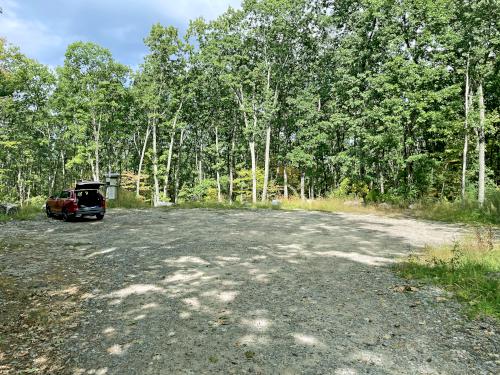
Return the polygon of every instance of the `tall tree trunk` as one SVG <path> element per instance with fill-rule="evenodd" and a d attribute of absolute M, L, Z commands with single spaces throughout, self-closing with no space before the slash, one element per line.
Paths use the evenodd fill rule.
<path fill-rule="evenodd" d="M 257 203 L 257 194 L 256 173 L 256 163 L 255 146 L 255 142 L 253 139 L 249 144 L 250 151 L 251 157 L 252 180 L 252 201 L 254 204 Z"/>
<path fill-rule="evenodd" d="M 153 156 L 152 154 L 153 162 L 153 175 L 154 183 L 153 204 L 155 207 L 158 206 L 159 200 L 159 191 L 158 170 L 158 166 L 157 143 L 157 130 L 156 117 L 152 123 L 152 138 Z"/>
<path fill-rule="evenodd" d="M 165 175 L 164 180 L 164 194 L 166 198 L 167 196 L 168 190 L 169 178 L 171 167 L 171 163 L 173 151 L 175 134 L 175 129 L 173 129 L 172 132 L 169 146 L 169 150 L 167 159 L 167 163 Z"/>
<path fill-rule="evenodd" d="M 100 156 L 99 151 L 100 143 L 100 139 L 101 121 L 96 121 L 96 117 L 93 117 L 92 122 L 93 120 L 94 135 L 94 139 L 95 145 L 94 154 L 95 160 L 94 175 L 93 177 L 95 181 L 99 181 L 100 175 Z"/>
<path fill-rule="evenodd" d="M 305 172 L 303 172 L 301 173 L 301 177 L 300 190 L 301 200 L 305 201 Z"/>
<path fill-rule="evenodd" d="M 269 174 L 270 151 L 271 131 L 271 127 L 272 126 L 268 125 L 266 132 L 265 156 L 265 161 L 264 180 L 262 196 L 262 202 L 265 202 L 267 199 L 268 184 Z"/>
<path fill-rule="evenodd" d="M 283 168 L 284 187 L 284 198 L 288 200 L 289 196 L 288 189 L 288 177 L 287 172 L 286 165 L 284 165 Z"/>
<path fill-rule="evenodd" d="M 266 130 L 265 156 L 264 177 L 263 190 L 261 199 L 264 203 L 267 199 L 268 186 L 269 178 L 270 150 L 271 136 L 271 115 L 268 115 L 268 122 Z M 267 85 L 267 91 L 269 92 L 271 88 L 271 69 L 269 66 L 268 70 Z M 277 86 L 274 93 L 274 97 L 272 105 L 273 112 L 277 104 L 278 94 L 278 89 Z"/>
<path fill-rule="evenodd" d="M 384 177 L 382 169 L 380 169 L 379 174 L 380 190 L 380 192 L 382 195 L 385 194 Z"/>
<path fill-rule="evenodd" d="M 136 196 L 139 197 L 140 195 L 140 186 L 142 167 L 143 163 L 146 149 L 150 132 L 150 124 L 148 123 L 144 140 L 144 143 L 141 151 L 139 164 L 138 169 L 138 173 L 136 185 Z"/>
<path fill-rule="evenodd" d="M 478 88 L 479 106 L 479 110 L 480 118 L 479 116 L 478 139 L 479 167 L 478 195 L 478 201 L 481 207 L 484 205 L 485 193 L 485 112 L 484 95 L 482 81 Z"/>
<path fill-rule="evenodd" d="M 220 181 L 219 162 L 219 151 L 218 132 L 218 128 L 216 125 L 215 130 L 216 150 L 216 175 L 217 191 L 218 203 L 222 202 L 221 188 Z"/>
<path fill-rule="evenodd" d="M 464 102 L 465 110 L 464 135 L 464 141 L 463 156 L 462 169 L 461 192 L 461 196 L 463 202 L 465 199 L 466 179 L 467 165 L 468 143 L 468 129 L 469 107 L 469 89 L 470 85 L 469 76 L 469 55 L 467 61 L 466 73 L 465 84 L 465 98 Z"/>
<path fill-rule="evenodd" d="M 65 151 L 61 150 L 61 163 L 62 181 L 62 185 L 65 186 L 66 184 L 66 176 L 65 161 L 65 157 L 64 152 Z"/>
<path fill-rule="evenodd" d="M 229 166 L 229 201 L 231 205 L 233 202 L 233 188 L 234 180 L 233 182 L 234 176 L 233 177 L 234 153 L 235 145 L 234 128 L 233 130 L 230 155 Z"/>
<path fill-rule="evenodd" d="M 166 170 L 164 178 L 164 194 L 165 198 L 167 197 L 168 189 L 169 178 L 172 154 L 174 139 L 178 117 L 181 111 L 183 106 L 183 102 L 181 102 L 175 114 L 173 121 L 172 128 L 172 132 L 170 142 L 169 151 Z"/>
<path fill-rule="evenodd" d="M 18 171 L 17 182 L 18 188 L 18 192 L 19 200 L 22 207 L 24 203 L 24 191 L 22 173 L 21 168 L 19 168 Z"/>
<path fill-rule="evenodd" d="M 236 97 L 240 107 L 241 113 L 242 111 L 245 127 L 251 134 L 249 140 L 249 148 L 251 156 L 252 172 L 252 201 L 254 204 L 257 203 L 257 195 L 256 172 L 256 166 L 255 143 L 255 137 L 254 133 L 257 125 L 257 115 L 255 105 L 253 107 L 253 126 L 251 130 L 249 121 L 245 107 L 245 100 L 243 90 L 244 89 L 240 86 L 235 92 Z"/>
<path fill-rule="evenodd" d="M 175 176 L 175 185 L 174 198 L 174 202 L 176 203 L 178 202 L 179 182 L 179 172 L 181 159 L 183 142 L 184 138 L 184 129 L 181 129 L 179 145 L 178 157 L 176 165 Z"/>

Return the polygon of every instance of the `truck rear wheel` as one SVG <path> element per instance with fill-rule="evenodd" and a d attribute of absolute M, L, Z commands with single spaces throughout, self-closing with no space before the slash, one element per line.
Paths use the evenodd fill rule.
<path fill-rule="evenodd" d="M 68 214 L 67 209 L 63 209 L 62 213 L 62 217 L 63 221 L 67 222 L 71 220 L 71 216 Z"/>
<path fill-rule="evenodd" d="M 102 220 L 104 216 L 104 214 L 96 214 L 96 219 L 98 220 Z"/>

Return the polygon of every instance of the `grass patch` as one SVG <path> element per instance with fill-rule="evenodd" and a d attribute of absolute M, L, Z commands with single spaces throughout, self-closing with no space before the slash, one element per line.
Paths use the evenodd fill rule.
<path fill-rule="evenodd" d="M 27 205 L 19 208 L 16 213 L 7 215 L 5 214 L 0 214 L 0 222 L 7 222 L 12 220 L 23 221 L 32 220 L 36 218 L 41 215 L 42 211 L 39 205 Z"/>
<path fill-rule="evenodd" d="M 448 222 L 477 223 L 484 224 L 492 224 L 496 225 L 500 224 L 500 202 L 490 199 L 485 202 L 484 207 L 480 207 L 477 202 L 473 201 L 458 202 L 450 202 L 444 201 L 432 204 L 423 205 L 418 209 L 414 213 L 416 217 L 426 219 Z"/>
<path fill-rule="evenodd" d="M 194 209 L 198 208 L 209 209 L 279 209 L 279 206 L 274 206 L 270 203 L 257 203 L 257 204 L 234 202 L 230 203 L 227 201 L 220 202 L 214 201 L 192 201 L 190 202 L 182 202 L 174 206 L 166 207 L 166 209 L 174 209 L 178 208 L 183 209 Z"/>
<path fill-rule="evenodd" d="M 137 197 L 135 193 L 124 189 L 120 189 L 118 193 L 117 199 L 113 200 L 106 200 L 106 204 L 108 208 L 125 208 L 129 209 L 138 208 L 147 208 L 152 206 L 141 197 Z"/>
<path fill-rule="evenodd" d="M 280 208 L 292 210 L 296 209 L 327 212 L 339 212 L 358 213 L 381 214 L 379 213 L 388 214 L 396 214 L 401 213 L 400 209 L 389 206 L 369 204 L 364 204 L 360 201 L 338 198 L 332 198 L 309 200 L 302 200 L 297 198 L 293 198 L 288 200 L 283 200 L 280 205 Z"/>
<path fill-rule="evenodd" d="M 494 204 L 490 201 L 486 203 L 484 208 L 480 208 L 475 202 L 470 202 L 463 204 L 459 202 L 441 202 L 430 204 L 416 204 L 413 210 L 383 203 L 379 204 L 373 203 L 363 204 L 363 202 L 345 198 L 323 198 L 312 200 L 302 200 L 298 198 L 292 198 L 288 200 L 281 200 L 278 205 L 273 205 L 269 202 L 265 203 L 260 202 L 256 204 L 235 202 L 231 204 L 226 201 L 221 202 L 213 201 L 192 201 L 180 203 L 174 207 L 179 208 L 240 209 L 254 209 L 258 208 L 265 209 L 304 210 L 309 211 L 354 213 L 384 215 L 394 216 L 403 215 L 411 216 L 416 218 L 448 222 L 479 224 L 491 224 L 496 225 L 500 224 L 500 216 L 497 212 L 496 204 Z"/>
<path fill-rule="evenodd" d="M 466 303 L 468 315 L 472 317 L 489 316 L 500 320 L 500 245 L 494 242 L 494 235 L 492 227 L 484 228 L 477 227 L 472 236 L 448 246 L 428 247 L 422 254 L 411 256 L 407 262 L 395 266 L 397 273 L 406 278 L 418 280 L 426 283 L 438 285 L 454 293 L 458 300 Z"/>

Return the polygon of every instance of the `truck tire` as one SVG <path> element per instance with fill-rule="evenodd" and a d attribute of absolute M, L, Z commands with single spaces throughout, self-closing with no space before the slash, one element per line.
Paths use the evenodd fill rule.
<path fill-rule="evenodd" d="M 65 207 L 62 211 L 62 217 L 63 221 L 68 222 L 71 220 L 71 216 L 68 213 L 66 208 Z"/>

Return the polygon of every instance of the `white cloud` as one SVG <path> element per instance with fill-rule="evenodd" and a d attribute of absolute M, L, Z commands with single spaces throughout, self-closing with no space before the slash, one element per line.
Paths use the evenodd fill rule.
<path fill-rule="evenodd" d="M 62 63 L 64 59 L 64 52 L 68 44 L 78 40 L 93 41 L 111 49 L 115 56 L 120 60 L 131 65 L 141 63 L 135 59 L 145 52 L 143 41 L 153 23 L 159 22 L 165 25 L 174 25 L 185 31 L 189 21 L 201 16 L 208 20 L 214 19 L 230 7 L 240 8 L 241 0 L 104 0 L 0 0 L 3 13 L 0 17 L 0 37 L 4 37 L 8 42 L 20 47 L 23 53 L 40 61 L 54 66 Z"/>
<path fill-rule="evenodd" d="M 35 57 L 43 55 L 46 50 L 51 49 L 57 49 L 66 44 L 67 40 L 62 36 L 55 33 L 45 24 L 39 20 L 26 20 L 18 16 L 19 4 L 13 1 L 5 1 L 2 5 L 3 13 L 0 26 L 0 36 L 6 39 L 9 43 L 21 48 L 22 52 L 30 56 Z"/>
<path fill-rule="evenodd" d="M 174 18 L 178 20 L 186 21 L 194 19 L 201 16 L 208 20 L 211 20 L 216 18 L 227 10 L 229 6 L 236 8 L 240 7 L 241 0 L 165 0 L 155 0 L 156 6 L 163 11 L 166 16 Z"/>

